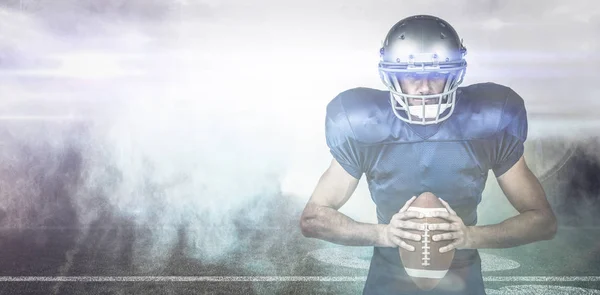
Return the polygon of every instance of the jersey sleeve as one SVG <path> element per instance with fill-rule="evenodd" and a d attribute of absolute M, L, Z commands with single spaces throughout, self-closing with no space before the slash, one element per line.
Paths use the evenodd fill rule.
<path fill-rule="evenodd" d="M 510 88 L 504 107 L 500 121 L 496 139 L 494 143 L 495 147 L 492 169 L 497 178 L 507 171 L 520 159 L 524 152 L 524 142 L 526 141 L 528 129 L 527 115 L 523 100 L 518 94 Z"/>
<path fill-rule="evenodd" d="M 363 173 L 361 168 L 360 151 L 356 143 L 356 139 L 342 102 L 342 98 L 338 95 L 327 106 L 325 130 L 326 132 L 326 142 L 332 155 L 346 171 L 356 179 L 360 179 Z"/>

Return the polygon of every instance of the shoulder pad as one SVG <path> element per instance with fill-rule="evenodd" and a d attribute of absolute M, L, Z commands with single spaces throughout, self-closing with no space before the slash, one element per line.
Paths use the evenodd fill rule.
<path fill-rule="evenodd" d="M 373 144 L 384 140 L 390 136 L 392 124 L 397 124 L 394 120 L 390 120 L 391 106 L 389 100 L 389 92 L 368 88 L 353 88 L 340 93 L 332 100 L 328 106 L 328 113 L 336 113 L 343 112 L 348 122 L 357 143 L 362 144 Z"/>
<path fill-rule="evenodd" d="M 525 111 L 523 99 L 511 88 L 501 85 L 493 83 L 480 83 L 464 87 L 459 89 L 457 108 L 452 116 L 456 116 L 452 121 L 457 125 L 456 128 L 460 128 L 462 134 L 468 138 L 488 138 L 508 127 L 513 119 L 522 116 L 520 113 Z"/>

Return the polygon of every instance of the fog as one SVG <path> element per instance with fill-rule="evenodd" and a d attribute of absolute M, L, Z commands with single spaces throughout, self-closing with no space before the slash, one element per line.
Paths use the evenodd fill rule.
<path fill-rule="evenodd" d="M 350 3 L 342 1 L 201 1 L 78 1 L 1 1 L 0 8 L 0 186 L 1 226 L 13 228 L 64 226 L 72 217 L 84 240 L 90 227 L 125 223 L 136 228 L 134 264 L 144 272 L 160 266 L 179 242 L 184 231 L 186 255 L 207 262 L 217 262 L 229 254 L 254 242 L 240 235 L 240 229 L 283 227 L 295 232 L 296 218 L 331 158 L 324 141 L 325 105 L 340 91 L 359 86 L 383 89 L 377 71 L 379 47 L 389 28 L 401 18 L 414 14 L 434 14 L 452 23 L 469 49 L 465 84 L 490 81 L 513 87 L 525 100 L 530 120 L 530 140 L 559 137 L 574 141 L 598 135 L 599 81 L 600 4 L 594 1 L 389 1 L 379 0 Z M 374 207 L 363 179 L 357 193 L 341 210 L 358 221 L 376 222 Z M 260 243 L 266 249 L 271 243 L 268 237 Z"/>

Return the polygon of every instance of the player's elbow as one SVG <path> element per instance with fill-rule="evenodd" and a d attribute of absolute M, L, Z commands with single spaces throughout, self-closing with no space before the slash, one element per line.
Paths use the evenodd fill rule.
<path fill-rule="evenodd" d="M 301 216 L 300 221 L 300 228 L 303 236 L 310 238 L 320 238 L 327 227 L 329 217 L 325 206 L 319 205 L 313 203 L 309 203 L 304 210 Z"/>
<path fill-rule="evenodd" d="M 302 235 L 307 238 L 314 238 L 318 235 L 316 235 L 317 231 L 315 225 L 314 226 L 315 221 L 314 218 L 308 217 L 304 217 L 300 219 L 300 227 Z"/>
<path fill-rule="evenodd" d="M 310 238 L 315 236 L 314 222 L 316 217 L 315 211 L 311 209 L 309 205 L 303 212 L 300 218 L 300 226 L 301 232 L 304 237 L 306 237 Z"/>
<path fill-rule="evenodd" d="M 304 217 L 300 219 L 300 226 L 301 232 L 303 236 L 308 238 L 311 237 L 311 232 L 310 225 L 309 221 L 305 218 Z"/>
<path fill-rule="evenodd" d="M 555 236 L 557 232 L 558 228 L 557 220 L 554 214 L 551 209 L 550 209 L 543 213 L 544 219 L 544 228 L 546 229 L 544 232 L 543 239 L 546 240 L 552 240 Z"/>

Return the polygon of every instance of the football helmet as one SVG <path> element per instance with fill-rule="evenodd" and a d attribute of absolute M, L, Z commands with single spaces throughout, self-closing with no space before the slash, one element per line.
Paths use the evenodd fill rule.
<path fill-rule="evenodd" d="M 393 112 L 398 118 L 408 123 L 421 125 L 436 124 L 449 118 L 454 110 L 457 89 L 463 80 L 467 65 L 465 58 L 467 50 L 454 28 L 447 22 L 435 16 L 423 15 L 417 15 L 400 20 L 389 31 L 380 50 L 379 72 L 382 81 L 389 90 Z M 408 94 L 404 92 L 400 85 L 400 79 L 407 77 L 428 76 L 434 75 L 445 80 L 443 93 L 430 95 Z M 420 103 L 410 105 L 409 98 Z"/>

